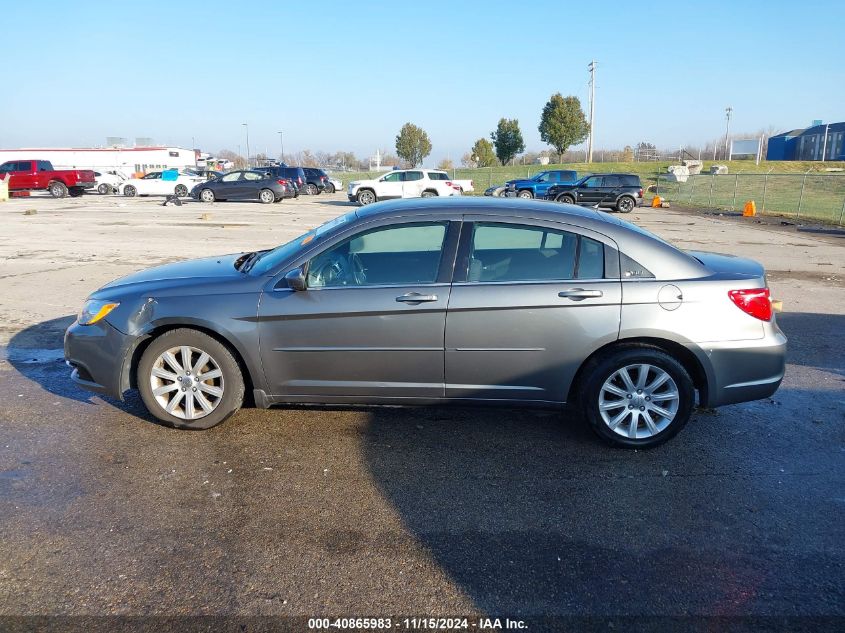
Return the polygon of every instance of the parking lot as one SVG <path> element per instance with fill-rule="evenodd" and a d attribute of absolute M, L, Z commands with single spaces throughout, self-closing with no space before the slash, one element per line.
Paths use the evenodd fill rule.
<path fill-rule="evenodd" d="M 88 294 L 112 279 L 148 266 L 189 258 L 271 247 L 352 208 L 343 192 L 280 202 L 161 205 L 161 200 L 107 196 L 15 199 L 0 205 L 0 602 L 4 614 L 303 616 L 487 615 L 526 618 L 605 616 L 788 618 L 826 628 L 845 618 L 845 344 L 845 237 L 842 233 L 724 215 L 644 208 L 628 218 L 682 247 L 754 257 L 767 267 L 773 296 L 785 304 L 778 321 L 790 339 L 786 379 L 773 399 L 697 412 L 679 437 L 652 451 L 611 450 L 572 413 L 499 409 L 300 408 L 244 409 L 225 424 L 205 432 L 178 432 L 155 424 L 134 393 L 123 403 L 84 392 L 72 384 L 62 358 L 62 335 Z"/>

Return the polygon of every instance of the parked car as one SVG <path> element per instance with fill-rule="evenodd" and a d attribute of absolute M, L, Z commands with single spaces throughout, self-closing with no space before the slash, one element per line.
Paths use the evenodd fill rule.
<path fill-rule="evenodd" d="M 127 176 L 116 171 L 100 172 L 94 171 L 97 192 L 102 195 L 113 194 L 118 192 L 120 184 L 126 180 Z"/>
<path fill-rule="evenodd" d="M 637 206 L 641 204 L 643 199 L 643 189 L 639 176 L 635 174 L 592 174 L 571 185 L 557 185 L 552 187 L 547 191 L 546 198 L 557 202 L 582 205 L 613 208 L 622 213 L 629 213 Z"/>
<path fill-rule="evenodd" d="M 484 191 L 484 195 L 487 196 L 504 197 L 507 189 L 507 185 L 494 185 L 489 187 Z"/>
<path fill-rule="evenodd" d="M 376 179 L 349 182 L 347 194 L 349 200 L 364 205 L 383 200 L 398 198 L 431 197 L 443 197 L 460 195 L 460 189 L 449 180 L 446 172 L 440 170 L 418 169 L 402 170 L 398 169 L 389 172 Z"/>
<path fill-rule="evenodd" d="M 269 174 L 274 177 L 287 180 L 295 186 L 297 191 L 297 196 L 304 192 L 307 182 L 306 175 L 302 167 L 272 166 L 267 166 L 256 168 L 256 170 Z"/>
<path fill-rule="evenodd" d="M 328 183 L 326 187 L 326 193 L 332 194 L 338 191 L 342 191 L 343 187 L 342 180 L 332 177 L 328 177 Z"/>
<path fill-rule="evenodd" d="M 545 198 L 549 188 L 558 184 L 567 184 L 576 182 L 578 179 L 577 172 L 573 170 L 547 170 L 539 173 L 529 179 L 520 179 L 510 180 L 505 183 L 506 190 L 505 195 L 528 199 L 533 198 Z"/>
<path fill-rule="evenodd" d="M 119 191 L 122 195 L 129 197 L 142 196 L 176 195 L 178 197 L 187 197 L 192 187 L 199 182 L 204 182 L 204 177 L 179 173 L 175 170 L 150 172 L 141 178 L 131 178 L 120 184 Z"/>
<path fill-rule="evenodd" d="M 306 180 L 305 192 L 311 195 L 318 195 L 327 189 L 328 177 L 324 170 L 316 168 L 302 167 L 303 171 L 305 172 Z"/>
<path fill-rule="evenodd" d="M 354 210 L 275 249 L 172 263 L 115 280 L 92 294 L 65 335 L 64 351 L 75 383 L 115 398 L 136 387 L 150 413 L 167 425 L 191 429 L 214 427 L 239 409 L 248 387 L 258 408 L 287 403 L 428 404 L 465 403 L 559 407 L 570 402 L 582 410 L 592 429 L 606 441 L 631 448 L 652 447 L 672 437 L 687 423 L 696 400 L 706 408 L 769 397 L 776 391 L 784 375 L 786 340 L 774 317 L 763 266 L 749 259 L 702 252 L 683 252 L 633 224 L 596 210 L 539 202 L 466 198 L 387 202 Z"/>
<path fill-rule="evenodd" d="M 286 198 L 292 198 L 296 196 L 296 190 L 288 180 L 270 176 L 266 172 L 251 170 L 229 172 L 215 179 L 197 184 L 191 189 L 190 194 L 192 198 L 208 203 L 216 201 L 235 200 L 258 200 L 263 203 L 278 202 Z"/>
<path fill-rule="evenodd" d="M 461 193 L 470 193 L 474 191 L 473 181 L 464 179 L 462 180 L 451 178 L 446 171 L 429 171 L 429 177 L 434 180 L 442 180 L 450 182 L 452 186 L 456 186 Z"/>
<path fill-rule="evenodd" d="M 93 170 L 55 170 L 51 162 L 43 160 L 17 160 L 4 162 L 0 167 L 0 174 L 8 179 L 8 185 L 9 191 L 26 191 L 47 190 L 54 198 L 62 198 L 68 195 L 75 197 L 81 196 L 88 189 L 95 187 L 96 182 Z"/>

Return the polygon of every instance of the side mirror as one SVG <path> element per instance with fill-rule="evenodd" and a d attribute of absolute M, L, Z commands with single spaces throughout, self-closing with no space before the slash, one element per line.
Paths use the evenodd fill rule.
<path fill-rule="evenodd" d="M 307 289 L 307 284 L 304 272 L 303 267 L 298 267 L 286 273 L 284 277 L 287 283 L 288 287 L 296 291 L 303 291 Z"/>

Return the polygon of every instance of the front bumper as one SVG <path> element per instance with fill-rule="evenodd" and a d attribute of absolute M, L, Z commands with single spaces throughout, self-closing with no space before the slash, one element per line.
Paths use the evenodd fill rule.
<path fill-rule="evenodd" d="M 64 353 L 67 364 L 72 368 L 71 379 L 82 388 L 122 400 L 122 394 L 128 386 L 128 378 L 125 360 L 134 348 L 136 338 L 122 333 L 103 320 L 95 324 L 83 326 L 75 321 L 66 331 L 64 341 Z"/>
<path fill-rule="evenodd" d="M 787 339 L 775 322 L 766 326 L 766 334 L 762 339 L 741 341 L 700 344 L 698 352 L 705 355 L 701 360 L 707 360 L 709 384 L 705 405 L 709 407 L 714 407 L 768 398 L 777 391 L 784 377 Z"/>

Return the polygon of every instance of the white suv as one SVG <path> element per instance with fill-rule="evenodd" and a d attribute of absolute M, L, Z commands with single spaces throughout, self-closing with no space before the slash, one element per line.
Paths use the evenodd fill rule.
<path fill-rule="evenodd" d="M 395 170 L 387 173 L 377 179 L 356 181 L 350 182 L 347 191 L 349 200 L 364 205 L 387 199 L 462 195 L 460 187 L 452 183 L 446 172 L 437 170 L 419 169 Z"/>

